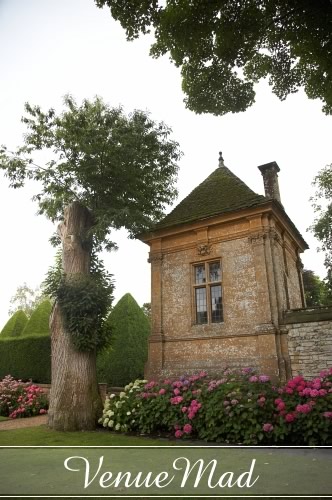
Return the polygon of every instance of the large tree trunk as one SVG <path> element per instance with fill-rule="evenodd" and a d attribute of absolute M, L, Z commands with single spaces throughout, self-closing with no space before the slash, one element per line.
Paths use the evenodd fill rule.
<path fill-rule="evenodd" d="M 51 318 L 52 370 L 52 381 L 50 396 L 49 418 L 48 423 L 51 428 L 64 431 L 85 430 L 94 429 L 101 412 L 102 405 L 99 393 L 96 372 L 96 352 L 81 352 L 74 349 L 69 335 L 65 330 L 59 305 L 55 304 Z M 90 212 L 78 202 L 74 202 L 65 209 L 64 222 L 59 225 L 58 232 L 61 238 L 63 246 L 63 269 L 67 276 L 72 276 L 78 273 L 89 274 L 92 243 L 87 234 L 92 225 L 92 220 Z"/>

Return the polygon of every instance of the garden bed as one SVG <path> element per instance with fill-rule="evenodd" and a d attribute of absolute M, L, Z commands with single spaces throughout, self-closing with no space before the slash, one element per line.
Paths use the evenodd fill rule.
<path fill-rule="evenodd" d="M 332 445 L 332 369 L 325 370 L 312 380 L 305 380 L 301 375 L 290 380 L 283 386 L 277 387 L 272 384 L 268 376 L 255 374 L 251 369 L 247 368 L 239 371 L 226 370 L 219 380 L 210 380 L 205 372 L 194 375 L 181 377 L 177 380 L 149 381 L 138 380 L 126 386 L 124 391 L 117 395 L 111 395 L 106 401 L 100 424 L 113 431 L 143 435 L 170 437 L 187 440 L 192 439 L 228 445 Z"/>

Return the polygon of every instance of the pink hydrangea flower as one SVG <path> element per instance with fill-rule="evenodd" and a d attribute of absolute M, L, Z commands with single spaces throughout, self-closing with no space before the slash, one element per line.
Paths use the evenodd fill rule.
<path fill-rule="evenodd" d="M 272 432 L 274 427 L 273 426 L 271 423 L 265 423 L 263 426 L 263 431 L 266 432 Z"/>
<path fill-rule="evenodd" d="M 188 408 L 184 406 L 184 407 L 181 408 L 181 411 L 184 413 L 186 413 L 188 409 Z"/>
<path fill-rule="evenodd" d="M 183 428 L 183 432 L 186 434 L 190 434 L 192 431 L 192 426 L 189 424 L 185 424 Z"/>
<path fill-rule="evenodd" d="M 300 405 L 300 404 L 296 406 L 296 411 L 300 413 L 306 414 L 310 412 L 312 408 L 311 405 L 307 404 Z"/>
<path fill-rule="evenodd" d="M 247 374 L 251 373 L 253 369 L 248 367 L 244 368 L 241 370 L 243 374 Z"/>
<path fill-rule="evenodd" d="M 183 385 L 184 384 L 180 381 L 176 381 L 172 383 L 173 387 L 177 388 L 181 388 Z"/>
<path fill-rule="evenodd" d="M 170 398 L 170 401 L 172 405 L 176 405 L 182 402 L 183 401 L 183 397 L 181 396 L 176 396 L 172 398 Z"/>
<path fill-rule="evenodd" d="M 323 413 L 323 415 L 324 417 L 329 419 L 332 420 L 332 411 L 327 411 Z"/>
<path fill-rule="evenodd" d="M 177 431 L 176 429 L 175 436 L 177 439 L 178 439 L 182 437 L 183 433 L 179 428 Z"/>
<path fill-rule="evenodd" d="M 285 404 L 282 400 L 277 406 L 277 410 L 279 411 L 283 411 L 285 408 Z"/>
<path fill-rule="evenodd" d="M 290 423 L 294 421 L 295 419 L 295 418 L 294 414 L 290 413 L 289 413 L 284 416 L 286 417 L 284 417 L 286 422 Z"/>
<path fill-rule="evenodd" d="M 254 375 L 249 378 L 249 382 L 258 382 L 258 380 L 259 380 L 257 376 Z"/>
<path fill-rule="evenodd" d="M 148 382 L 144 387 L 147 391 L 148 390 L 152 388 L 156 385 L 157 385 L 157 382 L 153 381 Z"/>
<path fill-rule="evenodd" d="M 167 391 L 163 388 L 162 387 L 159 391 L 159 395 L 164 395 L 166 392 Z"/>
<path fill-rule="evenodd" d="M 259 377 L 259 381 L 264 383 L 270 381 L 270 377 L 266 375 L 260 375 Z"/>
<path fill-rule="evenodd" d="M 319 395 L 319 391 L 316 389 L 311 389 L 310 392 L 310 397 L 317 397 Z"/>
<path fill-rule="evenodd" d="M 180 395 L 181 391 L 177 388 L 175 388 L 173 392 L 176 396 Z"/>

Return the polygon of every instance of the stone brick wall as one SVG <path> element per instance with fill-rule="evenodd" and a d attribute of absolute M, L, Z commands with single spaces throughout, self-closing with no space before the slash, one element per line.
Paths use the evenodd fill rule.
<path fill-rule="evenodd" d="M 288 332 L 288 346 L 293 376 L 300 374 L 308 378 L 313 377 L 318 375 L 320 371 L 332 366 L 332 307 L 327 307 L 323 308 L 301 309 L 289 311 L 285 314 L 285 321 Z"/>

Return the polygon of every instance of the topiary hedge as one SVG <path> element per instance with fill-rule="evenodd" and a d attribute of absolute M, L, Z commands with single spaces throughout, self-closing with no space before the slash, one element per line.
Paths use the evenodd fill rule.
<path fill-rule="evenodd" d="M 28 322 L 28 318 L 25 313 L 21 310 L 15 312 L 7 322 L 1 332 L 0 338 L 8 338 L 17 337 L 21 336 L 24 329 Z"/>
<path fill-rule="evenodd" d="M 131 294 L 127 293 L 118 302 L 110 314 L 109 320 L 112 330 L 112 339 L 110 347 L 98 355 L 97 362 L 97 373 L 99 382 L 105 382 L 113 386 L 123 386 L 132 380 L 143 376 L 145 363 L 147 359 L 147 352 L 148 338 L 150 331 L 150 322 Z"/>
<path fill-rule="evenodd" d="M 41 336 L 50 334 L 49 323 L 50 314 L 52 309 L 52 305 L 49 300 L 45 300 L 37 306 L 37 307 L 33 312 L 22 333 L 22 336 Z"/>
<path fill-rule="evenodd" d="M 42 383 L 50 383 L 51 379 L 51 342 L 49 336 L 28 336 L 30 337 L 6 338 L 0 340 L 0 380 L 9 374 L 18 379 L 27 380 L 31 379 L 35 382 Z"/>

